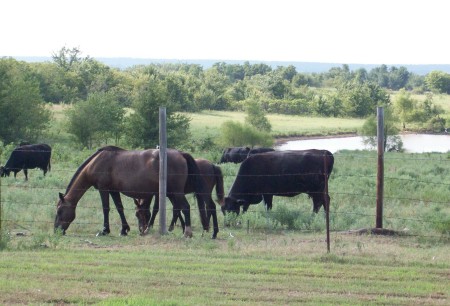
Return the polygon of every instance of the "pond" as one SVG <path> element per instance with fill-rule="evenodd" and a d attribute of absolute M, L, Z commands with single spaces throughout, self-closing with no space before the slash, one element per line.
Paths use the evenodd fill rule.
<path fill-rule="evenodd" d="M 326 149 L 333 153 L 334 153 L 340 150 L 369 150 L 372 148 L 365 146 L 362 140 L 363 138 L 359 136 L 352 136 L 350 137 L 345 137 L 325 138 L 315 139 L 297 140 L 289 141 L 276 147 L 277 150 L 301 150 L 314 148 L 317 149 Z M 411 134 L 401 135 L 405 152 L 412 153 L 416 153 L 437 152 L 444 153 L 450 151 L 450 135 Z"/>

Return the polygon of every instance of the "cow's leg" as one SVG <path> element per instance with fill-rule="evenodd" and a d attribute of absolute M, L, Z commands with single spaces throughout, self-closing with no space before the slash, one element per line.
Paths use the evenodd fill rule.
<path fill-rule="evenodd" d="M 121 219 L 122 227 L 121 233 L 120 235 L 125 237 L 130 230 L 130 228 L 127 222 L 124 212 L 124 210 L 120 195 L 120 193 L 118 192 L 110 192 L 110 194 L 115 204 L 117 210 Z"/>
<path fill-rule="evenodd" d="M 269 195 L 265 194 L 267 195 L 263 195 L 263 198 L 266 210 L 268 211 L 272 210 L 273 195 Z"/>
<path fill-rule="evenodd" d="M 317 192 L 309 194 L 313 201 L 313 211 L 316 213 L 318 213 L 322 205 L 323 206 L 324 206 L 325 211 L 327 210 L 330 200 L 330 198 L 328 194 L 321 192 Z"/>
<path fill-rule="evenodd" d="M 28 178 L 28 169 L 24 168 L 23 170 L 25 175 L 25 179 L 27 182 Z"/>
<path fill-rule="evenodd" d="M 110 207 L 109 202 L 109 192 L 107 191 L 99 191 L 102 203 L 104 222 L 103 230 L 98 233 L 97 236 L 107 235 L 110 233 L 109 216 Z"/>

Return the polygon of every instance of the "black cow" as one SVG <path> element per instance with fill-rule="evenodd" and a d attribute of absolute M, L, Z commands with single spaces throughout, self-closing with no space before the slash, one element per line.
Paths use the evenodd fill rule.
<path fill-rule="evenodd" d="M 269 152 L 275 151 L 275 149 L 271 148 L 263 147 L 259 147 L 257 148 L 253 148 L 249 151 L 248 156 L 254 155 L 255 154 L 259 154 Z"/>
<path fill-rule="evenodd" d="M 236 163 L 240 163 L 246 159 L 250 151 L 250 147 L 229 147 L 231 148 L 226 148 L 223 152 L 221 159 L 219 163 L 225 163 L 229 162 Z"/>
<path fill-rule="evenodd" d="M 9 158 L 4 167 L 0 167 L 0 176 L 4 177 L 9 176 L 11 171 L 14 173 L 14 177 L 16 177 L 17 173 L 23 170 L 25 175 L 25 179 L 28 180 L 28 169 L 40 168 L 44 172 L 44 176 L 51 168 L 50 162 L 51 154 L 51 147 L 46 144 L 36 144 L 34 145 L 23 145 L 15 148 L 11 154 L 10 158 Z"/>
<path fill-rule="evenodd" d="M 264 200 L 267 209 L 270 210 L 272 207 L 273 196 L 281 196 L 292 197 L 305 192 L 313 201 L 313 210 L 316 214 L 322 205 L 327 209 L 330 199 L 328 194 L 324 194 L 326 181 L 329 177 L 333 167 L 334 159 L 332 153 L 326 150 L 320 150 L 312 149 L 309 150 L 276 151 L 253 155 L 248 157 L 241 165 L 236 178 L 222 208 L 223 211 L 230 211 L 239 214 L 240 210 L 240 206 L 243 206 L 243 211 L 246 212 L 250 204 L 257 204 Z"/>

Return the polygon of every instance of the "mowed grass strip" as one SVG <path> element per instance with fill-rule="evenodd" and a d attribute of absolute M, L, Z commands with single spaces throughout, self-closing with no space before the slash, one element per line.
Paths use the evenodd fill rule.
<path fill-rule="evenodd" d="M 295 234 L 247 235 L 243 232 L 233 232 L 235 236 L 211 241 L 206 238 L 183 239 L 179 235 L 118 238 L 104 237 L 87 240 L 72 236 L 64 237 L 64 243 L 55 249 L 38 249 L 34 251 L 2 251 L 0 261 L 0 304 L 80 303 L 129 304 L 211 305 L 262 304 L 384 304 L 409 305 L 416 304 L 447 305 L 450 285 L 448 257 L 445 253 L 445 245 L 438 245 L 431 248 L 418 248 L 412 238 L 404 238 L 404 246 L 399 246 L 398 240 L 392 238 L 333 234 L 333 239 L 339 239 L 341 243 L 333 243 L 332 254 L 327 254 L 322 234 L 307 235 Z"/>
<path fill-rule="evenodd" d="M 272 135 L 279 137 L 288 136 L 308 136 L 312 135 L 317 136 L 333 135 L 347 133 L 356 133 L 362 126 L 365 120 L 361 119 L 325 117 L 296 116 L 273 114 L 267 114 L 266 116 L 272 126 Z M 207 135 L 213 138 L 219 137 L 221 124 L 229 120 L 244 123 L 247 115 L 245 112 L 209 111 L 204 111 L 197 113 L 184 113 L 192 119 L 190 123 L 192 135 L 196 138 L 201 138 Z"/>

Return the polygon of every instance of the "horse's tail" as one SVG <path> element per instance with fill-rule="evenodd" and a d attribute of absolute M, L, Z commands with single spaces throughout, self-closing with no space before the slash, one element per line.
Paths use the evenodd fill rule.
<path fill-rule="evenodd" d="M 223 206 L 224 204 L 224 188 L 223 175 L 220 167 L 215 165 L 212 165 L 216 181 L 216 193 L 220 206 Z"/>
<path fill-rule="evenodd" d="M 180 152 L 185 159 L 187 163 L 188 169 L 188 181 L 186 185 L 190 185 L 194 187 L 194 190 L 197 197 L 200 198 L 199 205 L 198 205 L 201 221 L 204 229 L 207 230 L 209 227 L 209 221 L 207 217 L 206 208 L 206 203 L 205 198 L 208 193 L 205 182 L 200 173 L 200 171 L 193 157 L 189 154 L 184 152 Z"/>

